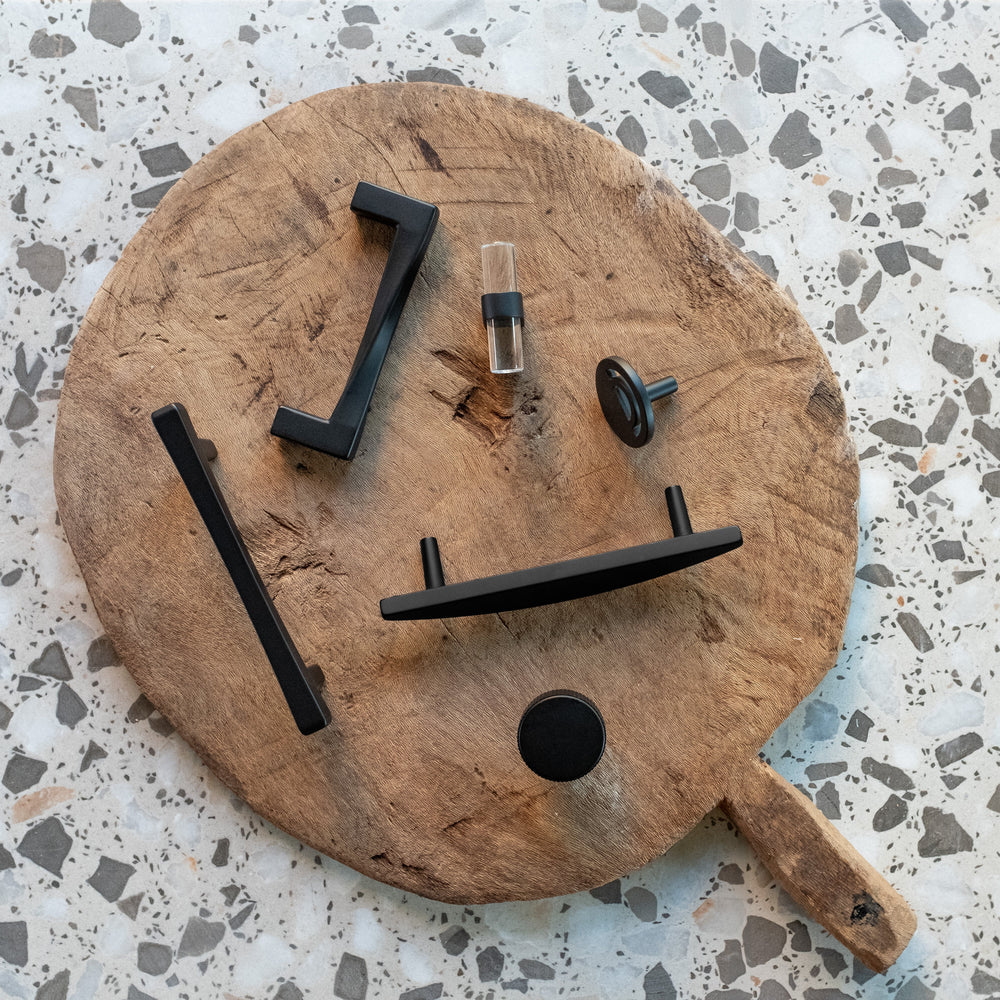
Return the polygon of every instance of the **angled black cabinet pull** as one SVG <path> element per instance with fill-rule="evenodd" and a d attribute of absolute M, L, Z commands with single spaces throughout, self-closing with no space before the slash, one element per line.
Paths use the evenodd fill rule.
<path fill-rule="evenodd" d="M 682 491 L 679 486 L 671 486 L 665 492 L 674 538 L 500 575 L 445 585 L 436 539 L 422 539 L 421 546 L 426 590 L 381 599 L 379 607 L 385 620 L 411 620 L 445 618 L 503 612 L 561 602 L 610 591 L 655 578 L 712 558 L 743 545 L 740 527 L 733 526 L 699 532 L 692 531 Z"/>
<path fill-rule="evenodd" d="M 152 422 L 177 469 L 232 579 L 266 654 L 300 732 L 308 736 L 330 723 L 330 714 L 321 696 L 311 682 L 301 658 L 274 605 L 246 548 L 212 471 L 204 458 L 214 454 L 214 448 L 205 439 L 198 439 L 185 408 L 180 403 L 172 403 L 152 413 Z"/>
<path fill-rule="evenodd" d="M 363 338 L 342 394 L 329 420 L 285 406 L 278 407 L 271 429 L 271 434 L 350 461 L 357 451 L 376 384 L 402 311 L 436 226 L 439 214 L 436 206 L 366 182 L 360 181 L 350 204 L 353 212 L 396 228 L 395 234 Z"/>

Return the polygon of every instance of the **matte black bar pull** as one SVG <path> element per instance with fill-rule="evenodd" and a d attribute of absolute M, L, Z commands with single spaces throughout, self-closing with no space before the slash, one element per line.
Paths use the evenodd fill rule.
<path fill-rule="evenodd" d="M 185 408 L 180 403 L 172 403 L 152 413 L 152 421 L 206 526 L 237 590 L 266 654 L 300 732 L 308 736 L 330 723 L 330 714 L 321 696 L 310 681 L 305 666 L 274 605 L 247 550 L 211 469 L 205 462 L 202 451 L 203 439 L 198 439 Z"/>
<path fill-rule="evenodd" d="M 439 211 L 436 206 L 360 180 L 351 203 L 351 210 L 357 214 L 395 227 L 395 234 L 363 338 L 342 394 L 329 420 L 285 406 L 278 407 L 271 429 L 271 434 L 350 461 L 357 451 L 377 381 L 402 311 L 423 259 L 437 223 Z"/>
<path fill-rule="evenodd" d="M 713 558 L 742 545 L 743 539 L 739 527 L 733 526 L 695 533 L 691 529 L 681 488 L 675 485 L 666 491 L 668 507 L 675 534 L 671 539 L 460 583 L 444 585 L 432 584 L 427 572 L 428 558 L 422 542 L 427 589 L 382 599 L 379 607 L 385 620 L 419 620 L 495 613 L 545 605 L 602 593 L 652 579 Z"/>

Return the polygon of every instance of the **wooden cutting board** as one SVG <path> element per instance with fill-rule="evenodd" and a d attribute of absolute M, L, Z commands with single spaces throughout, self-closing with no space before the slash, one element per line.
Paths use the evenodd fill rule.
<path fill-rule="evenodd" d="M 533 898 L 596 886 L 646 863 L 722 802 L 770 858 L 805 905 L 847 936 L 858 923 L 879 940 L 850 944 L 874 966 L 890 962 L 909 936 L 883 882 L 876 912 L 852 890 L 837 902 L 817 861 L 836 856 L 873 893 L 878 878 L 798 792 L 776 804 L 788 787 L 755 756 L 774 729 L 837 660 L 857 555 L 858 467 L 838 384 L 819 344 L 788 296 L 700 217 L 663 175 L 593 131 L 524 101 L 450 86 L 384 84 L 330 91 L 292 105 L 230 138 L 182 176 L 132 241 L 98 293 L 75 343 L 61 400 L 54 461 L 60 515 L 102 621 L 137 683 L 223 781 L 264 816 L 306 843 L 379 880 L 441 900 L 472 902 Z M 696 530 L 739 524 L 744 548 L 661 580 L 565 604 L 482 617 L 422 622 L 383 622 L 378 599 L 422 587 L 418 538 L 437 536 L 450 582 L 657 540 L 670 534 L 662 489 L 682 484 Z M 325 416 L 337 402 L 366 322 L 392 234 L 348 211 L 360 178 L 438 205 L 441 219 L 391 346 L 357 457 L 350 464 L 269 436 L 280 403 Z M 334 722 L 315 736 L 300 736 L 218 554 L 150 422 L 151 411 L 176 400 L 219 449 L 215 472 L 248 547 L 305 662 L 321 665 Z M 515 740 L 520 713 L 539 693 L 564 687 L 584 693 L 603 711 L 609 746 L 597 769 L 575 783 L 547 784 L 521 762 Z M 526 307 L 524 374 L 491 376 L 479 308 L 481 243 L 514 241 Z M 626 357 L 647 380 L 673 373 L 681 391 L 656 406 L 657 434 L 644 449 L 627 449 L 606 426 L 593 387 L 595 364 L 609 353 Z"/>

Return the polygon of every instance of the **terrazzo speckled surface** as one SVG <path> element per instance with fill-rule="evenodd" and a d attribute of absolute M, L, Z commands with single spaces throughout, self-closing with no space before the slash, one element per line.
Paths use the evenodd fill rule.
<path fill-rule="evenodd" d="M 131 5 L 0 3 L 0 154 L 2 235 L 0 431 L 0 739 L 4 811 L 0 843 L 0 995 L 41 1000 L 232 998 L 243 1000 L 532 997 L 946 1000 L 1000 996 L 1000 720 L 995 676 L 1000 630 L 1000 431 L 996 273 L 1000 260 L 1000 110 L 995 79 L 1000 25 L 997 9 L 954 3 L 765 4 L 617 0 L 553 3 L 179 3 Z M 79 320 L 120 251 L 180 172 L 229 135 L 291 101 L 334 86 L 393 79 L 430 79 L 516 94 L 585 122 L 662 168 L 707 217 L 794 296 L 839 373 L 861 459 L 860 551 L 854 599 L 839 664 L 771 739 L 765 753 L 903 893 L 920 920 L 914 940 L 886 976 L 871 975 L 787 898 L 719 812 L 711 815 L 662 859 L 606 888 L 545 901 L 466 908 L 405 896 L 311 852 L 258 818 L 223 787 L 141 695 L 105 640 L 58 522 L 51 479 L 52 441 L 61 380 Z"/>

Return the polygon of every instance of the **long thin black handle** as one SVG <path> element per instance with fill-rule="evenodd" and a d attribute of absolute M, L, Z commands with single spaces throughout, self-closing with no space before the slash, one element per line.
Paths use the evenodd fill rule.
<path fill-rule="evenodd" d="M 655 578 L 712 558 L 743 545 L 741 528 L 733 526 L 701 532 L 692 532 L 680 488 L 672 487 L 667 490 L 668 507 L 675 532 L 675 538 L 504 574 L 440 586 L 428 585 L 428 589 L 382 599 L 379 607 L 385 620 L 421 620 L 503 612 L 551 604 L 606 592 Z M 435 580 L 441 572 L 435 569 Z"/>
<path fill-rule="evenodd" d="M 266 654 L 300 732 L 308 736 L 330 723 L 330 714 L 321 696 L 313 687 L 300 656 L 275 607 L 248 552 L 212 471 L 202 457 L 197 436 L 184 406 L 174 402 L 152 413 L 152 421 L 206 526 L 237 590 Z"/>
<path fill-rule="evenodd" d="M 416 277 L 437 223 L 439 211 L 436 206 L 366 182 L 360 181 L 350 205 L 355 213 L 395 227 L 395 233 L 365 332 L 342 394 L 329 420 L 283 406 L 278 408 L 270 433 L 347 460 L 353 459 L 358 447 L 377 381 L 404 305 Z"/>

